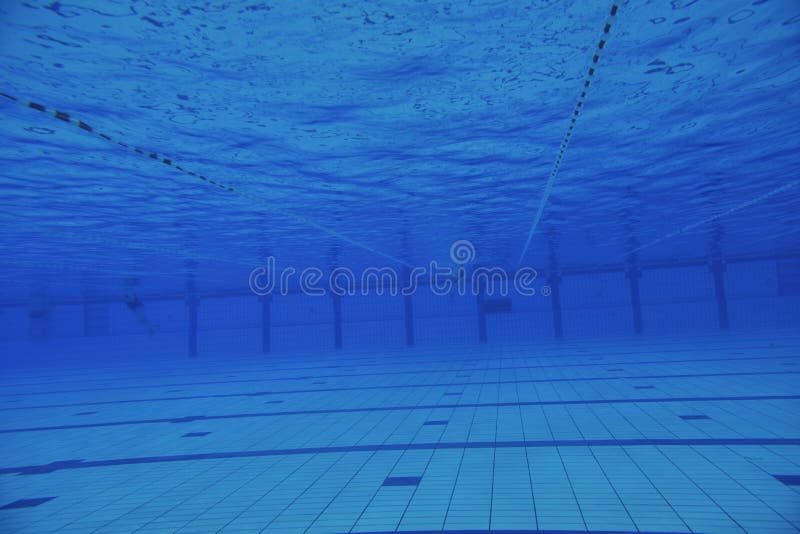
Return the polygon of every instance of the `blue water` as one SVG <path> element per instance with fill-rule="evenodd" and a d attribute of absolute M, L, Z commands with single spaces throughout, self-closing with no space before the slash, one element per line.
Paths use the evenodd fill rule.
<path fill-rule="evenodd" d="M 8 2 L 0 9 L 0 532 L 754 532 L 800 531 L 800 112 L 800 5 L 794 0 L 359 2 Z"/>

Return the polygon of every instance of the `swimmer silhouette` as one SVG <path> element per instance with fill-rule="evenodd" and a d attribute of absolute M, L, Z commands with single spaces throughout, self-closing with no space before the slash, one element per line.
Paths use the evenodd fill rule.
<path fill-rule="evenodd" d="M 132 279 L 127 279 L 123 282 L 124 292 L 124 300 L 126 305 L 134 314 L 138 322 L 147 328 L 148 334 L 152 336 L 154 332 L 158 329 L 158 326 L 153 324 L 148 320 L 144 310 L 144 306 L 136 293 L 134 288 L 138 281 L 136 278 L 130 278 Z"/>

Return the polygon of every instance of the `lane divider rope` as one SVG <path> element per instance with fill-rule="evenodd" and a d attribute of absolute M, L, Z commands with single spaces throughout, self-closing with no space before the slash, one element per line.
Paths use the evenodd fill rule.
<path fill-rule="evenodd" d="M 610 258 L 602 263 L 596 264 L 597 268 L 613 263 L 623 258 L 630 258 L 636 253 L 644 249 L 649 248 L 674 237 L 686 234 L 700 227 L 704 226 L 742 210 L 758 204 L 770 198 L 800 185 L 800 180 L 795 179 L 752 198 L 746 201 L 732 206 L 714 215 L 699 220 L 681 227 L 663 236 L 631 249 L 623 253 Z"/>
<path fill-rule="evenodd" d="M 0 97 L 26 108 L 50 115 L 59 120 L 76 126 L 81 130 L 116 146 L 168 167 L 223 191 L 231 193 L 264 206 L 270 211 L 304 224 L 356 247 L 409 267 L 415 267 L 411 263 L 381 251 L 337 231 L 320 224 L 310 219 L 276 207 L 271 203 L 261 198 L 186 168 L 172 159 L 151 151 L 146 150 L 112 137 L 98 130 L 89 124 L 66 113 L 58 110 L 49 111 L 46 106 L 37 102 L 25 100 L 4 92 L 0 92 Z"/>
<path fill-rule="evenodd" d="M 580 93 L 572 112 L 567 130 L 564 135 L 543 191 L 536 214 L 529 231 L 517 264 L 518 269 L 522 265 L 535 232 L 540 222 L 551 193 L 554 181 L 558 174 L 577 121 L 583 107 L 590 86 L 595 75 L 600 58 L 606 46 L 612 27 L 616 22 L 619 9 L 619 3 L 614 3 L 605 22 L 602 35 L 596 47 Z"/>

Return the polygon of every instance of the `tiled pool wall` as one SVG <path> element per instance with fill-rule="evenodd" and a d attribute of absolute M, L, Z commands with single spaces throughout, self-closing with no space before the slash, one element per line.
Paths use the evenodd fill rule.
<path fill-rule="evenodd" d="M 118 297 L 94 299 L 90 295 L 60 304 L 57 297 L 46 318 L 32 320 L 26 302 L 7 303 L 2 308 L 3 326 L 0 330 L 3 358 L 13 360 L 22 350 L 32 358 L 37 354 L 48 355 L 113 348 L 119 355 L 164 352 L 173 355 L 185 350 L 189 310 L 180 291 L 171 297 L 142 295 L 148 320 L 160 327 L 156 335 L 150 336 Z M 714 276 L 709 265 L 644 269 L 638 279 L 642 334 L 651 335 L 720 331 L 719 302 L 715 293 Z M 800 260 L 766 260 L 729 263 L 724 270 L 725 305 L 730 329 L 734 331 L 764 328 L 790 328 L 800 323 Z M 630 282 L 624 272 L 564 275 L 558 288 L 563 337 L 629 336 L 635 329 Z M 214 355 L 220 351 L 254 353 L 262 349 L 262 304 L 256 296 L 245 293 L 200 294 L 197 335 L 199 355 Z M 270 349 L 273 353 L 330 351 L 336 345 L 334 299 L 295 294 L 273 297 L 271 304 Z M 368 294 L 341 298 L 341 341 L 344 348 L 354 350 L 403 347 L 408 341 L 406 300 L 402 296 Z M 479 341 L 479 302 L 475 296 L 437 296 L 424 286 L 410 298 L 410 321 L 416 346 L 462 345 Z M 525 343 L 553 339 L 555 332 L 552 295 L 525 297 L 510 292 L 511 312 L 485 313 L 486 339 L 490 344 Z"/>

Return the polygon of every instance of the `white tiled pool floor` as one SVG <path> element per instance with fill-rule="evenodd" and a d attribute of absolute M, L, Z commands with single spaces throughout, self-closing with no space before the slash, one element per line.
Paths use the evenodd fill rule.
<path fill-rule="evenodd" d="M 297 357 L 267 355 L 257 358 L 150 361 L 105 368 L 52 367 L 4 372 L 0 384 L 0 532 L 371 532 L 472 531 L 755 532 L 797 532 L 800 528 L 800 337 L 783 332 L 597 343 L 581 341 L 501 348 L 490 346 L 333 354 Z"/>

